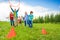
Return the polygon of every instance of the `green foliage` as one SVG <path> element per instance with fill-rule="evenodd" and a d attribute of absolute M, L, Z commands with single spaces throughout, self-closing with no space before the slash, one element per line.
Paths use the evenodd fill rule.
<path fill-rule="evenodd" d="M 38 19 L 34 19 L 33 22 L 34 23 L 39 23 Z"/>
<path fill-rule="evenodd" d="M 33 20 L 33 23 L 44 23 L 43 17 L 38 17 L 38 18 Z"/>
<path fill-rule="evenodd" d="M 44 22 L 43 17 L 39 17 L 39 19 L 38 17 L 39 23 L 43 23 Z"/>
<path fill-rule="evenodd" d="M 49 15 L 46 15 L 44 21 L 46 22 L 44 23 L 49 23 L 50 19 L 49 20 Z"/>
<path fill-rule="evenodd" d="M 54 16 L 52 13 L 50 16 L 50 21 L 51 23 L 55 22 L 54 19 L 55 21 Z"/>
<path fill-rule="evenodd" d="M 60 14 L 56 14 L 58 15 L 55 15 L 55 20 L 54 18 L 55 22 L 55 23 L 60 22 Z"/>
<path fill-rule="evenodd" d="M 60 14 L 56 14 L 55 17 L 52 13 L 49 17 L 49 15 L 47 15 L 44 17 L 40 17 L 40 16 L 36 19 L 33 20 L 33 23 L 60 23 Z"/>

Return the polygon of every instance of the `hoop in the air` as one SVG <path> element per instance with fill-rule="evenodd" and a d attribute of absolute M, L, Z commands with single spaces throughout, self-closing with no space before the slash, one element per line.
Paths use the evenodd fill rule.
<path fill-rule="evenodd" d="M 19 7 L 20 5 L 20 0 L 18 0 L 18 4 L 17 5 L 13 5 L 13 3 L 11 3 L 11 0 L 8 0 L 10 6 L 11 5 L 13 7 Z"/>

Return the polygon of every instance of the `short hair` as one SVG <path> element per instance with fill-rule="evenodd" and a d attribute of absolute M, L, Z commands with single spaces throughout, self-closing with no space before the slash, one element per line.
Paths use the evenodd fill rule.
<path fill-rule="evenodd" d="M 10 13 L 12 13 L 11 11 Z"/>
<path fill-rule="evenodd" d="M 33 13 L 33 11 L 30 11 L 30 13 Z"/>

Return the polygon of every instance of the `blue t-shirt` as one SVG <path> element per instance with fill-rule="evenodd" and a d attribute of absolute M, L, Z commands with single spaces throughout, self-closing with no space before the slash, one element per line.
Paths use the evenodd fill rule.
<path fill-rule="evenodd" d="M 33 19 L 33 15 L 31 13 L 29 16 L 29 20 L 32 21 Z"/>
<path fill-rule="evenodd" d="M 28 17 L 30 16 L 26 15 L 25 14 L 24 21 L 26 21 L 30 18 Z"/>

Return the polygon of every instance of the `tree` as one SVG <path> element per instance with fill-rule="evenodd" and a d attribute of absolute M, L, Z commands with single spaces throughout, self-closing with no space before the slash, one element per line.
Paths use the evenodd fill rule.
<path fill-rule="evenodd" d="M 50 19 L 49 21 L 49 15 L 46 15 L 44 19 L 45 23 L 49 23 Z"/>
<path fill-rule="evenodd" d="M 50 22 L 53 23 L 54 21 L 54 15 L 52 13 L 50 16 Z"/>
<path fill-rule="evenodd" d="M 55 19 L 55 23 L 60 22 L 60 14 L 56 14 L 55 17 L 54 21 Z"/>
<path fill-rule="evenodd" d="M 43 23 L 44 22 L 43 17 L 39 17 L 38 20 L 39 18 L 39 23 Z"/>

